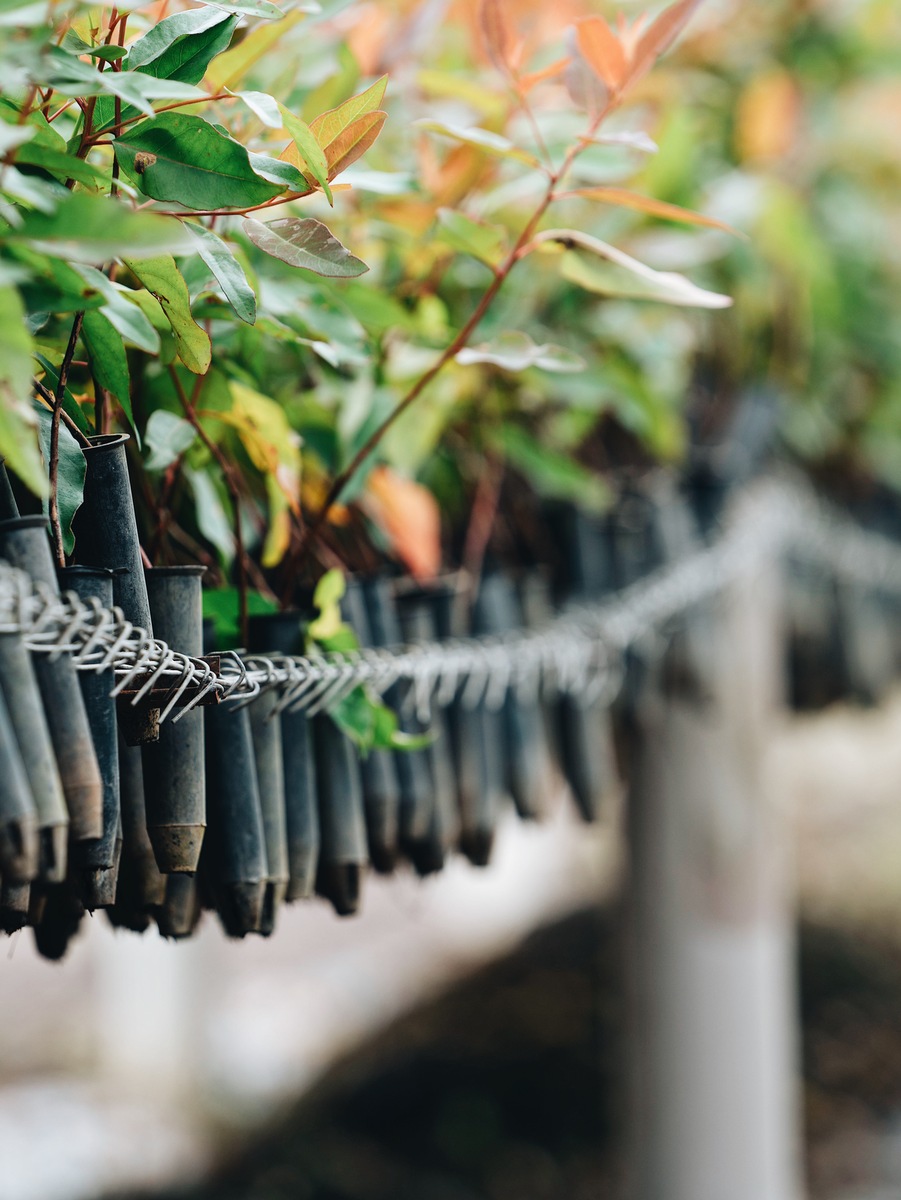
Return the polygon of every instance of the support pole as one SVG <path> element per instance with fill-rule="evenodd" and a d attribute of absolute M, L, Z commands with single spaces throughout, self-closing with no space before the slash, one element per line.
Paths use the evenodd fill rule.
<path fill-rule="evenodd" d="M 714 640 L 702 695 L 666 695 L 659 671 L 653 671 L 636 710 L 630 748 L 630 948 L 633 995 L 630 1058 L 633 1092 L 631 1116 L 632 1196 L 637 1200 L 799 1200 L 802 1194 L 797 1064 L 793 893 L 788 822 L 767 785 L 765 765 L 768 736 L 781 699 L 778 568 L 757 565 L 710 608 L 709 636 Z"/>

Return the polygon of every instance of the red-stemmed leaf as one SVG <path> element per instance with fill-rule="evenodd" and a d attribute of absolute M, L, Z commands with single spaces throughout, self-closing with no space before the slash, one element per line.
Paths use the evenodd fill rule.
<path fill-rule="evenodd" d="M 481 0 L 479 7 L 479 21 L 489 57 L 496 68 L 503 73 L 508 75 L 512 74 L 511 58 L 513 41 L 500 0 Z"/>
<path fill-rule="evenodd" d="M 328 165 L 328 176 L 329 182 L 365 153 L 378 137 L 387 117 L 384 111 L 375 111 L 364 115 L 354 120 L 326 147 L 326 158 Z"/>
<path fill-rule="evenodd" d="M 592 16 L 578 21 L 576 25 L 576 34 L 579 49 L 583 57 L 611 92 L 619 91 L 627 77 L 629 66 L 623 46 L 616 34 L 601 16 Z"/>

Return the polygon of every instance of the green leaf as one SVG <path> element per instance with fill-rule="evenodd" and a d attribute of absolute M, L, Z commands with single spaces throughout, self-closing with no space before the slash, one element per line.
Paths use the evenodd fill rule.
<path fill-rule="evenodd" d="M 546 445 L 518 426 L 508 425 L 496 436 L 489 440 L 508 462 L 521 473 L 540 497 L 571 501 L 590 511 L 599 513 L 609 508 L 614 496 L 606 481 L 566 455 Z"/>
<path fill-rule="evenodd" d="M 91 372 L 97 383 L 112 394 L 119 402 L 133 430 L 137 433 L 132 410 L 130 391 L 130 377 L 126 353 L 121 336 L 106 317 L 99 312 L 92 311 L 85 314 L 82 330 L 82 338 L 87 349 Z"/>
<path fill-rule="evenodd" d="M 215 547 L 223 564 L 228 565 L 235 559 L 235 542 L 229 510 L 230 501 L 223 484 L 206 471 L 186 469 L 185 474 L 194 493 L 196 522 L 201 535 Z M 237 624 L 235 620 L 235 636 L 237 641 Z"/>
<path fill-rule="evenodd" d="M 65 189 L 56 180 L 48 180 L 25 174 L 10 164 L 5 164 L 0 181 L 0 188 L 4 195 L 43 213 L 53 213 L 60 202 L 66 199 Z"/>
<path fill-rule="evenodd" d="M 178 356 L 189 370 L 196 374 L 204 374 L 209 368 L 212 354 L 210 340 L 205 331 L 198 326 L 192 317 L 188 289 L 172 257 L 164 255 L 139 261 L 127 258 L 123 261 L 147 291 L 157 300 L 171 327 L 175 338 Z"/>
<path fill-rule="evenodd" d="M 533 248 L 544 243 L 556 248 L 565 247 L 561 273 L 565 279 L 597 294 L 629 296 L 660 301 L 676 306 L 718 309 L 729 307 L 733 302 L 730 297 L 702 289 L 679 273 L 657 271 L 615 247 L 593 236 L 574 229 L 543 230 L 533 241 Z M 593 256 L 589 261 L 573 249 L 584 251 Z"/>
<path fill-rule="evenodd" d="M 131 180 L 146 194 L 158 200 L 173 201 L 192 209 L 248 208 L 279 195 L 285 189 L 265 181 L 253 171 L 246 148 L 216 131 L 208 122 L 199 117 L 169 111 L 142 123 L 114 142 L 114 151 L 121 166 Z"/>
<path fill-rule="evenodd" d="M 313 604 L 320 615 L 309 625 L 308 633 L 316 641 L 324 642 L 346 626 L 341 613 L 340 602 L 346 593 L 346 578 L 341 570 L 334 568 L 324 574 L 319 580 L 314 591 Z"/>
<path fill-rule="evenodd" d="M 576 373 L 584 370 L 586 365 L 583 359 L 562 347 L 552 344 L 537 345 L 527 334 L 519 331 L 508 331 L 500 334 L 489 342 L 476 347 L 467 347 L 457 352 L 456 361 L 462 365 L 490 364 L 508 371 L 517 372 L 533 367 L 556 373 Z"/>
<path fill-rule="evenodd" d="M 292 266 L 306 268 L 320 275 L 332 277 L 355 277 L 368 271 L 368 266 L 349 252 L 331 233 L 325 225 L 313 219 L 285 218 L 264 224 L 246 217 L 242 225 L 248 237 L 260 250 Z"/>
<path fill-rule="evenodd" d="M 517 161 L 533 167 L 541 167 L 538 159 L 533 155 L 517 147 L 505 137 L 480 127 L 464 127 L 429 119 L 414 121 L 414 126 L 461 143 L 474 146 L 493 156 Z"/>
<path fill-rule="evenodd" d="M 202 595 L 203 616 L 213 621 L 219 649 L 237 648 L 240 644 L 239 619 L 239 595 L 237 589 L 233 587 L 212 589 L 204 589 Z M 256 591 L 250 590 L 247 594 L 247 607 L 250 615 L 268 615 L 278 611 L 278 605 Z"/>
<path fill-rule="evenodd" d="M 279 109 L 285 129 L 288 131 L 300 156 L 313 178 L 322 188 L 330 203 L 333 204 L 333 198 L 328 182 L 329 168 L 325 153 L 310 127 L 303 121 L 294 115 L 283 105 L 279 103 Z"/>
<path fill-rule="evenodd" d="M 269 20 L 282 20 L 285 15 L 283 11 L 268 0 L 216 0 L 215 7 L 222 8 L 228 12 L 237 13 Z M 306 4 L 294 6 L 296 12 L 319 12 L 319 5 L 308 0 Z"/>
<path fill-rule="evenodd" d="M 62 181 L 71 179 L 91 187 L 105 187 L 109 182 L 104 172 L 76 156 L 38 142 L 32 142 L 21 146 L 16 155 L 16 163 L 40 167 L 46 170 Z"/>
<path fill-rule="evenodd" d="M 83 501 L 83 493 L 86 470 L 86 461 L 80 446 L 64 424 L 59 426 L 57 493 L 59 515 L 65 553 L 71 555 L 75 546 L 75 539 L 72 530 L 72 522 Z M 34 402 L 38 417 L 41 448 L 45 463 L 49 463 L 52 412 L 41 404 Z M 44 511 L 47 515 L 47 504 L 45 500 Z"/>
<path fill-rule="evenodd" d="M 27 125 L 10 125 L 0 122 L 0 154 L 5 155 L 12 149 L 21 146 L 36 135 L 36 127 Z"/>
<path fill-rule="evenodd" d="M 164 253 L 189 253 L 193 251 L 193 239 L 177 220 L 152 214 L 132 212 L 124 203 L 83 192 L 68 194 L 53 214 L 29 213 L 20 226 L 5 235 L 12 241 L 25 243 L 38 250 L 72 262 L 99 265 L 111 258 L 125 254 L 137 258 Z"/>
<path fill-rule="evenodd" d="M 127 67 L 152 77 L 194 85 L 201 81 L 211 61 L 229 46 L 238 18 L 208 7 L 174 14 L 153 26 L 150 31 L 130 48 Z M 113 97 L 98 98 L 94 113 L 94 127 L 98 130 L 106 128 L 116 120 Z M 128 120 L 135 116 L 140 109 L 129 105 L 122 109 L 119 119 Z M 195 33 L 177 33 L 179 29 L 193 29 Z"/>
<path fill-rule="evenodd" d="M 250 152 L 248 158 L 255 173 L 267 181 L 280 186 L 282 190 L 287 189 L 300 195 L 307 194 L 313 191 L 313 187 L 296 166 L 289 162 L 267 156 L 260 153 Z"/>
<path fill-rule="evenodd" d="M 137 304 L 135 292 L 112 281 L 103 273 L 89 266 L 78 266 L 73 269 L 100 293 L 103 301 L 101 311 L 125 341 L 149 354 L 157 354 L 160 349 L 160 336 Z"/>
<path fill-rule="evenodd" d="M 359 686 L 327 710 L 329 715 L 341 730 L 365 756 L 374 746 L 376 726 L 376 703 L 363 687 Z"/>
<path fill-rule="evenodd" d="M 167 468 L 189 449 L 196 439 L 196 431 L 188 421 L 166 410 L 161 409 L 152 413 L 145 428 L 144 442 L 150 453 L 145 462 L 145 469 L 149 471 L 162 471 Z"/>
<path fill-rule="evenodd" d="M 27 268 L 28 274 L 22 285 L 22 292 L 27 311 L 33 313 L 43 311 L 55 313 L 74 312 L 100 307 L 103 302 L 103 294 L 94 281 L 82 277 L 80 269 L 54 257 L 38 253 L 23 245 L 11 244 L 8 249 L 12 257 Z M 105 277 L 96 272 L 107 283 Z"/>
<path fill-rule="evenodd" d="M 5 457 L 9 466 L 29 489 L 39 495 L 47 495 L 48 484 L 38 451 L 35 415 L 31 407 L 33 343 L 25 325 L 25 311 L 20 297 L 12 286 L 0 286 L 0 455 Z"/>
<path fill-rule="evenodd" d="M 232 93 L 244 103 L 265 126 L 276 129 L 284 128 L 279 103 L 270 95 L 256 91 L 241 91 Z"/>
<path fill-rule="evenodd" d="M 160 99 L 179 100 L 207 100 L 207 94 L 193 86 L 176 80 L 160 79 L 147 73 L 132 71 L 101 71 L 56 47 L 50 47 L 48 54 L 49 59 L 45 82 L 64 95 L 83 97 L 108 95 L 115 97 L 149 116 L 154 115 L 151 101 Z"/>
<path fill-rule="evenodd" d="M 594 294 L 627 299 L 655 301 L 682 307 L 722 308 L 731 305 L 731 299 L 697 287 L 684 276 L 673 272 L 657 272 L 640 264 L 644 269 L 639 273 L 631 266 L 618 262 L 600 261 L 569 251 L 562 256 L 561 271 L 562 278 Z"/>
<path fill-rule="evenodd" d="M 374 748 L 394 749 L 407 752 L 425 749 L 435 741 L 434 734 L 429 731 L 418 734 L 408 733 L 400 729 L 397 714 L 392 710 L 383 704 L 378 704 L 375 714 Z"/>
<path fill-rule="evenodd" d="M 204 226 L 186 221 L 186 226 L 197 240 L 199 255 L 219 283 L 226 298 L 238 317 L 250 325 L 254 324 L 256 317 L 256 296 L 244 272 L 227 243 Z"/>
<path fill-rule="evenodd" d="M 63 392 L 62 408 L 84 434 L 91 435 L 95 432 L 87 418 L 82 408 L 66 385 Z M 36 353 L 35 357 L 45 372 L 43 383 L 55 395 L 59 382 L 59 370 L 42 353 Z"/>
<path fill-rule="evenodd" d="M 130 47 L 128 53 L 128 68 L 135 70 L 153 65 L 153 74 L 158 77 L 175 78 L 192 84 L 200 82 L 211 59 L 225 47 L 215 50 L 203 61 L 205 53 L 211 42 L 221 36 L 222 31 L 219 27 L 228 23 L 229 40 L 238 19 L 220 8 L 203 7 L 175 13 L 152 25 L 149 30 Z"/>
<path fill-rule="evenodd" d="M 439 226 L 439 238 L 455 250 L 468 254 L 491 266 L 496 266 L 502 259 L 506 251 L 507 238 L 505 229 L 501 226 L 489 225 L 449 208 L 439 208 L 436 214 Z"/>
<path fill-rule="evenodd" d="M 128 52 L 124 47 L 116 45 L 94 44 L 85 41 L 74 29 L 70 28 L 66 33 L 61 45 L 64 50 L 77 56 L 87 55 L 109 62 L 115 62 L 124 57 Z"/>

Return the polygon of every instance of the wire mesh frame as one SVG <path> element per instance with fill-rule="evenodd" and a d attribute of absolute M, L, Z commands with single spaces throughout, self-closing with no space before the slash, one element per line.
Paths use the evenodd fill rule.
<path fill-rule="evenodd" d="M 828 566 L 836 576 L 901 596 L 901 548 L 887 537 L 867 531 L 821 502 L 803 484 L 768 478 L 744 490 L 735 500 L 714 542 L 600 602 L 570 607 L 539 629 L 384 649 L 369 649 L 291 657 L 223 654 L 218 675 L 207 661 L 181 653 L 127 621 L 119 608 L 106 609 L 96 601 L 83 601 L 70 592 L 61 596 L 7 564 L 0 561 L 0 632 L 20 632 L 30 650 L 53 655 L 70 653 L 80 671 L 115 671 L 114 696 L 134 687 L 130 702 L 138 706 L 150 691 L 166 690 L 160 718 L 176 721 L 214 692 L 220 701 L 245 702 L 271 688 L 280 691 L 277 711 L 305 709 L 311 715 L 330 708 L 361 683 L 380 695 L 396 682 L 407 682 L 410 701 L 425 716 L 433 703 L 444 707 L 459 695 L 464 704 L 500 708 L 509 689 L 523 696 L 562 693 L 613 699 L 621 683 L 625 650 L 657 639 L 674 619 L 691 607 L 715 596 L 768 561 L 790 554 Z"/>

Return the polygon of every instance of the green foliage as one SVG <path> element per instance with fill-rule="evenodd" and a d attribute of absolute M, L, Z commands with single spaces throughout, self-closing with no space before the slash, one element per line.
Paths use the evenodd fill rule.
<path fill-rule="evenodd" d="M 682 307 L 721 304 L 709 259 L 729 240 L 715 218 L 686 211 L 698 156 L 687 152 L 681 101 L 638 89 L 641 78 L 685 24 L 695 4 L 680 0 L 643 32 L 588 17 L 568 36 L 553 11 L 539 16 L 527 42 L 494 0 L 482 0 L 480 29 L 438 27 L 390 87 L 378 68 L 409 40 L 404 5 L 361 6 L 349 25 L 302 3 L 283 11 L 266 0 L 193 4 L 154 22 L 144 4 L 101 10 L 76 0 L 47 10 L 10 0 L 4 11 L 23 17 L 0 32 L 0 453 L 28 488 L 59 499 L 58 555 L 72 554 L 71 517 L 81 500 L 77 443 L 92 435 L 127 430 L 140 526 L 153 563 L 200 561 L 209 568 L 206 604 L 224 646 L 237 644 L 241 591 L 251 613 L 270 611 L 337 561 L 351 571 L 387 555 L 427 574 L 442 562 L 441 506 L 459 522 L 468 521 L 483 478 L 479 446 L 540 497 L 567 498 L 599 510 L 611 490 L 585 446 L 611 413 L 659 457 L 677 457 L 683 443 L 683 403 L 704 326 Z M 361 749 L 413 745 L 378 698 L 358 688 L 332 714 Z M 341 614 L 336 575 L 325 573 L 310 634 L 316 653 L 344 653 L 357 645 Z M 680 237 L 716 240 L 696 262 L 668 264 L 641 246 L 664 222 L 708 226 Z M 659 96 L 661 155 L 649 135 L 621 112 L 634 91 L 643 102 Z M 804 235 L 802 207 L 782 242 L 773 234 L 766 253 L 783 261 L 802 243 L 813 261 L 818 241 Z M 60 474 L 48 482 L 50 411 L 60 396 Z M 834 275 L 822 272 L 817 294 L 837 300 Z M 563 228 L 548 229 L 552 207 Z"/>

